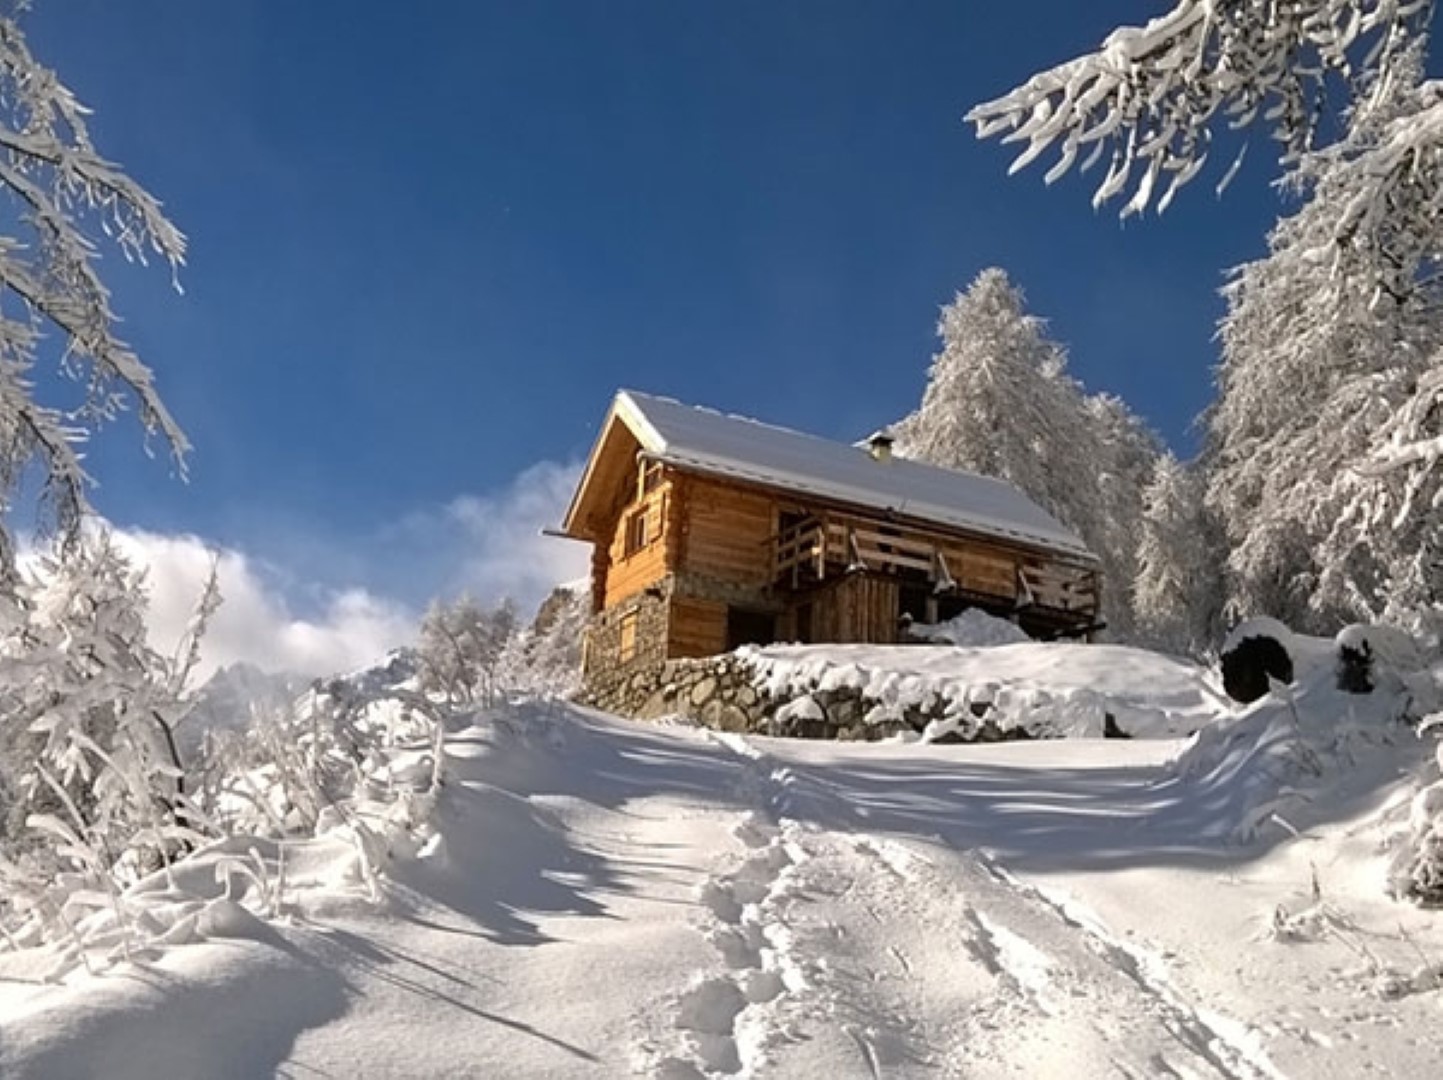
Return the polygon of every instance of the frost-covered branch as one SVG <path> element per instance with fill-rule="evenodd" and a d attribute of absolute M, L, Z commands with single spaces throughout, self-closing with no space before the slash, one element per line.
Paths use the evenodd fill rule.
<path fill-rule="evenodd" d="M 1002 97 L 975 107 L 967 115 L 981 137 L 1001 136 L 1004 143 L 1023 145 L 1011 169 L 1017 172 L 1055 146 L 1059 155 L 1045 177 L 1050 184 L 1082 160 L 1083 171 L 1105 158 L 1108 166 L 1094 196 L 1096 206 L 1132 188 L 1122 214 L 1140 213 L 1155 201 L 1160 212 L 1206 163 L 1218 125 L 1236 129 L 1260 122 L 1268 126 L 1290 161 L 1310 146 L 1326 113 L 1330 77 L 1349 81 L 1362 71 L 1385 70 L 1427 18 L 1432 0 L 1181 0 L 1170 12 L 1142 26 L 1115 29 L 1099 50 L 1041 73 Z"/>
<path fill-rule="evenodd" d="M 158 434 L 182 470 L 189 443 L 156 391 L 151 372 L 119 336 L 109 291 L 97 272 L 99 247 L 87 224 L 109 239 L 127 260 L 163 259 L 175 271 L 185 262 L 185 236 L 167 219 L 158 200 L 95 150 L 86 121 L 87 111 L 52 71 L 33 56 L 18 25 L 15 5 L 7 5 L 0 17 L 0 187 L 11 194 L 20 235 L 0 237 L 0 484 L 8 491 L 32 461 L 40 461 L 51 518 L 65 536 L 74 537 L 86 507 L 87 481 L 78 449 L 83 434 L 133 408 L 148 434 Z M 52 337 L 58 342 L 60 371 L 84 386 L 82 402 L 70 408 L 43 404 L 35 398 L 36 386 L 26 375 L 36 363 L 42 341 Z"/>

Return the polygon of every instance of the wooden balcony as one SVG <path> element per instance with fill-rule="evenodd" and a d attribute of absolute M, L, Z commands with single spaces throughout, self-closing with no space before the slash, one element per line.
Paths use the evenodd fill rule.
<path fill-rule="evenodd" d="M 1082 561 L 1014 551 L 991 542 L 934 534 L 861 518 L 823 513 L 788 526 L 773 539 L 773 581 L 779 590 L 801 591 L 850 573 L 869 572 L 927 584 L 939 595 L 975 596 L 981 602 L 999 603 L 1018 608 L 1040 607 L 1089 619 L 1098 611 L 1098 577 L 1095 567 Z"/>

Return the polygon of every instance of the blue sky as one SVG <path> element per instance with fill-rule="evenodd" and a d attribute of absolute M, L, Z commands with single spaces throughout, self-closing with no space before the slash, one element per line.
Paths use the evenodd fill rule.
<path fill-rule="evenodd" d="M 519 474 L 564 491 L 559 467 L 583 457 L 614 388 L 629 385 L 839 438 L 855 438 L 915 406 L 934 347 L 936 310 L 987 265 L 1005 266 L 1071 352 L 1073 370 L 1090 387 L 1119 393 L 1185 452 L 1190 421 L 1207 400 L 1222 270 L 1258 254 L 1278 209 L 1268 148 L 1260 145 L 1221 202 L 1211 191 L 1223 165 L 1212 166 L 1163 217 L 1119 223 L 1114 209 L 1093 213 L 1087 177 L 1045 188 L 1038 168 L 1007 178 L 1008 150 L 976 139 L 960 119 L 966 109 L 1166 5 L 848 0 L 574 0 L 198 4 L 188 0 L 39 0 L 28 22 L 32 45 L 94 109 L 98 144 L 161 197 L 192 243 L 180 298 L 165 275 L 106 261 L 125 326 L 196 445 L 188 485 L 144 457 L 128 424 L 105 433 L 92 450 L 99 508 L 118 523 L 164 534 L 191 533 L 253 557 L 300 606 L 352 585 L 414 607 L 436 590 L 498 588 L 486 545 L 521 543 L 490 520 L 517 502 Z"/>

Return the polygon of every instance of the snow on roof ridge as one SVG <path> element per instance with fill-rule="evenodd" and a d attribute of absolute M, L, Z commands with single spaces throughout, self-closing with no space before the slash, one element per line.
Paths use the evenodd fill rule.
<path fill-rule="evenodd" d="M 890 426 L 883 426 L 860 440 L 848 443 L 738 413 L 728 412 L 709 406 L 692 404 L 667 395 L 652 394 L 642 391 L 623 389 L 618 392 L 618 398 L 624 396 L 631 400 L 638 413 L 643 409 L 637 399 L 671 405 L 699 413 L 718 417 L 722 419 L 747 423 L 822 444 L 830 448 L 850 448 L 865 456 L 868 442 L 879 435 L 893 438 Z M 1026 496 L 1010 482 L 970 470 L 936 465 L 910 457 L 900 456 L 893 459 L 894 463 L 936 472 L 967 477 L 988 483 L 1006 487 Z M 657 432 L 658 443 L 667 444 L 664 436 Z"/>
<path fill-rule="evenodd" d="M 632 427 L 644 450 L 676 465 L 784 488 L 791 488 L 880 509 L 1095 558 L 1080 538 L 1007 480 L 897 457 L 884 463 L 875 461 L 866 449 L 783 426 L 639 391 L 619 390 L 613 408 Z M 712 427 L 687 427 L 691 420 L 700 420 Z M 741 424 L 749 437 L 739 439 Z"/>
<path fill-rule="evenodd" d="M 637 399 L 674 406 L 727 420 L 745 423 L 833 446 L 846 445 L 817 435 L 738 413 L 727 412 L 713 407 L 685 402 L 667 395 L 652 394 L 643 391 L 625 390 L 618 391 L 617 398 L 627 397 L 638 412 L 642 412 L 642 405 Z M 666 439 L 658 432 L 658 440 L 665 445 Z"/>

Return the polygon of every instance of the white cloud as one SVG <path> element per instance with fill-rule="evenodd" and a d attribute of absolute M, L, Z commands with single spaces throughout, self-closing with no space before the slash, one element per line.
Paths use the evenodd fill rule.
<path fill-rule="evenodd" d="M 315 676 L 361 667 L 414 640 L 420 612 L 431 597 L 451 598 L 465 591 L 488 605 L 510 596 L 527 617 L 556 584 L 584 577 L 590 560 L 587 546 L 541 535 L 541 530 L 561 522 L 580 473 L 580 465 L 542 462 L 527 468 L 495 493 L 462 496 L 441 507 L 412 514 L 366 538 L 310 538 L 266 559 L 189 534 L 163 534 L 139 528 L 112 527 L 121 549 L 149 575 L 151 645 L 170 654 L 188 625 L 215 555 L 219 556 L 219 579 L 223 602 L 202 642 L 203 679 L 217 667 L 244 660 L 265 668 Z M 338 566 L 352 580 L 334 581 Z"/>
<path fill-rule="evenodd" d="M 328 594 L 316 616 L 302 617 L 293 611 L 288 600 L 270 580 L 262 564 L 238 550 L 218 548 L 191 534 L 166 535 L 134 529 L 115 529 L 115 539 L 128 557 L 147 570 L 150 599 L 150 641 L 156 649 L 169 655 L 185 631 L 201 595 L 214 557 L 218 556 L 219 585 L 223 601 L 202 642 L 202 680 L 218 667 L 245 660 L 268 670 L 284 670 L 306 675 L 332 674 L 366 665 L 414 637 L 416 617 L 408 608 L 358 588 Z"/>
<path fill-rule="evenodd" d="M 413 514 L 383 533 L 381 546 L 392 558 L 421 560 L 426 565 L 420 569 L 425 597 L 450 597 L 465 590 L 484 603 L 494 603 L 507 596 L 517 602 L 524 614 L 534 609 L 556 585 L 586 576 L 591 550 L 585 545 L 542 535 L 542 529 L 560 525 L 580 475 L 580 465 L 540 462 L 519 473 L 504 489 L 489 494 L 462 496 L 436 510 Z"/>

